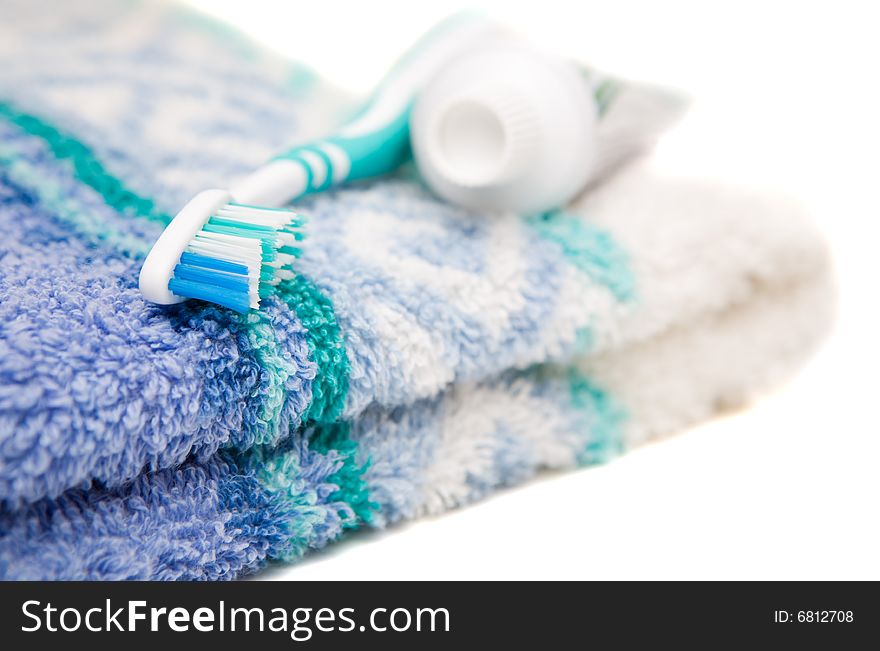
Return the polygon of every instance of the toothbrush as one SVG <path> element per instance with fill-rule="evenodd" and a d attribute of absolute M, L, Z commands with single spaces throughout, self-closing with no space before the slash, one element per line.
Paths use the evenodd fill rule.
<path fill-rule="evenodd" d="M 146 300 L 163 305 L 176 304 L 192 298 L 209 301 L 243 313 L 257 308 L 282 280 L 294 278 L 293 262 L 300 254 L 306 220 L 294 211 L 280 207 L 307 194 L 344 183 L 390 173 L 409 157 L 409 118 L 414 99 L 424 84 L 446 64 L 467 50 L 501 34 L 498 25 L 480 16 L 468 14 L 451 17 L 429 33 L 396 64 L 361 112 L 334 135 L 310 144 L 296 146 L 275 158 L 229 191 L 213 189 L 200 192 L 174 217 L 146 257 L 139 276 L 139 287 Z"/>

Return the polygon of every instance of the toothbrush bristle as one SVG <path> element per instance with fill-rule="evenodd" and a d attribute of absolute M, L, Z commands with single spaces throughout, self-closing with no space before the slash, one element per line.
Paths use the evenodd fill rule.
<path fill-rule="evenodd" d="M 168 289 L 176 295 L 213 302 L 241 312 L 259 307 L 260 300 L 267 297 L 281 280 L 292 279 L 295 274 L 290 266 L 302 250 L 296 245 L 305 237 L 302 229 L 306 220 L 300 215 L 290 210 L 265 208 L 229 202 L 215 211 L 184 250 L 169 282 Z"/>

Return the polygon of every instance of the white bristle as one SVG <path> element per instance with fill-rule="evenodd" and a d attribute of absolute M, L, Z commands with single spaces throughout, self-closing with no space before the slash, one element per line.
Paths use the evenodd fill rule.
<path fill-rule="evenodd" d="M 297 241 L 294 235 L 290 233 L 284 232 L 278 233 L 278 238 L 281 243 L 280 246 L 296 246 Z"/>

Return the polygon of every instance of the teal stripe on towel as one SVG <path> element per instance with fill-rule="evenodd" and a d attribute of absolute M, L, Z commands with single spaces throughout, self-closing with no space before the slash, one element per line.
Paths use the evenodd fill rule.
<path fill-rule="evenodd" d="M 528 224 L 543 238 L 558 245 L 567 259 L 590 278 L 609 289 L 618 301 L 625 302 L 635 299 L 636 289 L 635 278 L 630 268 L 628 255 L 609 233 L 591 224 L 582 216 L 568 214 L 561 211 L 554 211 L 526 219 Z"/>
<path fill-rule="evenodd" d="M 144 217 L 164 225 L 171 221 L 171 217 L 157 208 L 153 200 L 139 195 L 125 186 L 123 182 L 109 173 L 90 148 L 70 134 L 65 133 L 38 117 L 18 110 L 8 103 L 0 100 L 0 118 L 8 121 L 27 133 L 40 138 L 48 144 L 56 158 L 70 162 L 77 178 L 100 194 L 107 204 L 123 214 Z"/>

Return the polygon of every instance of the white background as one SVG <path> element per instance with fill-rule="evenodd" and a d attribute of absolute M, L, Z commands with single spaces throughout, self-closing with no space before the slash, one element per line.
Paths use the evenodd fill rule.
<path fill-rule="evenodd" d="M 880 128 L 878 20 L 870 3 L 750 2 L 471 2 L 296 2 L 197 0 L 194 4 L 229 21 L 281 53 L 307 63 L 322 76 L 353 92 L 366 93 L 398 54 L 435 21 L 464 6 L 482 8 L 547 47 L 616 74 L 684 88 L 695 100 L 691 113 L 657 148 L 654 163 L 664 169 L 768 185 L 806 200 L 827 234 L 835 256 L 840 288 L 839 321 L 832 339 L 800 376 L 753 407 L 641 449 L 606 466 L 563 475 L 545 475 L 523 487 L 501 492 L 475 506 L 380 533 L 359 534 L 292 567 L 270 570 L 264 577 L 286 579 L 555 579 L 578 578 L 880 579 L 878 504 L 880 493 L 880 384 L 877 379 L 880 356 L 880 201 Z"/>

